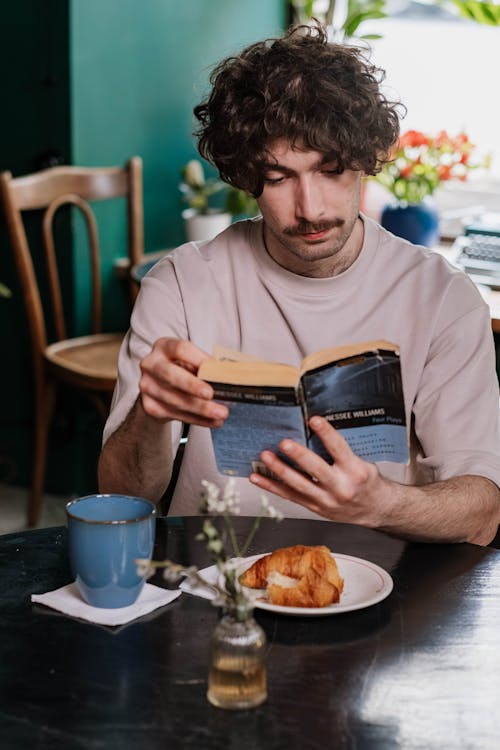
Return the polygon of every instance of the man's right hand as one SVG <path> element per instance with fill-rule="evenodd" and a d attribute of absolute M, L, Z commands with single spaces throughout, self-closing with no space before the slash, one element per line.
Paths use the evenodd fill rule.
<path fill-rule="evenodd" d="M 188 341 L 171 338 L 161 338 L 156 341 L 150 353 L 141 361 L 140 366 L 142 375 L 139 384 L 142 406 L 146 414 L 161 421 L 178 420 L 186 423 L 209 427 L 221 427 L 228 414 L 228 408 L 213 401 L 213 389 L 209 384 L 196 376 L 201 363 L 210 357 L 207 353 Z"/>

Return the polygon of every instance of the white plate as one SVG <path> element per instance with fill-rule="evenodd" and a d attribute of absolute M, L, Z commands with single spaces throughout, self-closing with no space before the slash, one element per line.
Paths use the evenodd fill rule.
<path fill-rule="evenodd" d="M 256 608 L 291 616 L 322 616 L 342 613 L 369 607 L 385 599 L 391 592 L 393 588 L 393 581 L 390 575 L 383 569 L 374 563 L 352 556 L 336 553 L 334 556 L 341 576 L 344 580 L 344 589 L 339 603 L 319 608 L 312 608 L 292 607 L 272 604 L 260 597 L 265 595 L 263 591 L 255 602 Z M 211 584 L 218 581 L 219 573 L 215 565 L 200 571 L 200 575 Z M 241 573 L 257 560 L 265 555 L 261 554 L 241 559 Z M 199 590 L 194 590 L 187 581 L 183 581 L 180 586 L 183 591 L 212 598 L 211 594 L 204 594 Z"/>

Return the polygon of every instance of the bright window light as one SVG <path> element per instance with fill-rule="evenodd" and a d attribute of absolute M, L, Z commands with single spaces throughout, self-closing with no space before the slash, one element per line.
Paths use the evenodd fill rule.
<path fill-rule="evenodd" d="M 407 108 L 407 115 L 402 123 L 402 130 L 414 129 L 432 133 L 445 129 L 452 135 L 464 130 L 481 152 L 491 153 L 492 161 L 490 176 L 500 180 L 500 138 L 499 134 L 500 104 L 496 81 L 500 67 L 500 28 L 452 18 L 432 17 L 427 18 L 404 18 L 393 17 L 377 22 L 377 32 L 383 34 L 382 39 L 371 42 L 374 62 L 386 70 L 387 75 L 385 88 L 399 96 Z M 437 9 L 429 7 L 429 11 Z"/>

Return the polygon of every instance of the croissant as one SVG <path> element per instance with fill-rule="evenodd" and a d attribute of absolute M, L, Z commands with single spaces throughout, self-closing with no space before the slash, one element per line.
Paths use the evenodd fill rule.
<path fill-rule="evenodd" d="M 339 601 L 343 588 L 343 580 L 339 574 L 336 562 L 326 546 L 312 546 L 297 545 L 289 548 L 281 548 L 259 559 L 239 577 L 241 584 L 253 588 L 267 588 L 270 602 L 279 605 L 299 607 L 323 607 Z"/>

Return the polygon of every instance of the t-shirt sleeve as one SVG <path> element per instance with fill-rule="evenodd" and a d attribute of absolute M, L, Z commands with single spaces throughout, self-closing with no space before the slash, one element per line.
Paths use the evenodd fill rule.
<path fill-rule="evenodd" d="M 500 440 L 499 419 L 500 415 L 498 382 L 495 369 L 495 354 L 489 308 L 481 301 L 477 305 L 458 316 L 453 317 L 449 302 L 440 319 L 441 326 L 434 337 L 423 372 L 413 410 L 415 431 L 423 451 L 423 456 L 418 459 L 424 469 L 436 481 L 467 474 L 485 476 L 500 486 Z"/>
<path fill-rule="evenodd" d="M 125 337 L 120 350 L 118 368 L 118 379 L 114 392 L 109 416 L 104 429 L 103 445 L 112 433 L 122 424 L 139 395 L 140 362 L 150 351 L 155 341 L 162 337 L 188 338 L 181 296 L 176 277 L 174 264 L 166 258 L 141 281 L 141 288 L 132 313 L 130 327 Z M 173 431 L 175 441 L 176 433 L 180 433 L 180 424 Z"/>

